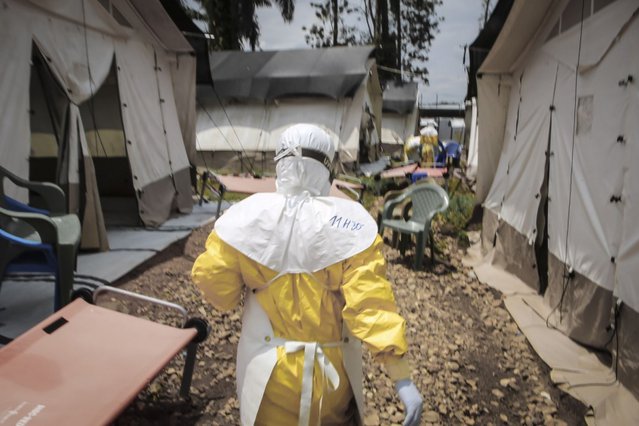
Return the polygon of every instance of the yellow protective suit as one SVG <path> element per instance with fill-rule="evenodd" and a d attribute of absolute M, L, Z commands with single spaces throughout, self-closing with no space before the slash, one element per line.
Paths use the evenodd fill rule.
<path fill-rule="evenodd" d="M 378 237 L 369 248 L 347 259 L 313 273 L 284 274 L 265 288 L 266 284 L 277 276 L 276 272 L 254 261 L 224 242 L 213 230 L 206 243 L 206 251 L 197 258 L 192 271 L 192 277 L 210 303 L 219 310 L 234 309 L 240 302 L 244 288 L 262 290 L 256 292 L 257 299 L 269 318 L 275 335 L 289 340 L 327 342 L 335 342 L 341 340 L 342 320 L 353 335 L 362 340 L 378 361 L 383 363 L 392 381 L 408 378 L 410 374 L 409 367 L 403 356 L 407 350 L 404 319 L 398 314 L 390 283 L 385 279 L 385 262 L 381 252 L 382 240 Z M 286 354 L 280 346 L 277 355 L 277 362 L 269 381 L 259 409 L 256 424 L 285 425 L 298 425 L 298 419 L 302 370 L 304 354 L 300 352 Z M 314 374 L 311 419 L 317 419 L 322 394 L 321 424 L 354 424 L 355 414 L 352 391 L 343 366 L 340 348 L 328 347 L 323 350 L 340 374 L 340 386 L 334 391 L 326 390 L 320 374 Z"/>
<path fill-rule="evenodd" d="M 418 162 L 421 160 L 421 152 L 422 146 L 420 137 L 416 136 L 413 136 L 407 140 L 404 145 L 404 161 L 407 162 L 411 161 Z"/>
<path fill-rule="evenodd" d="M 434 164 L 436 155 L 438 148 L 438 131 L 433 127 L 429 126 L 421 130 L 421 136 L 420 136 L 422 148 L 422 156 L 421 160 L 423 164 Z"/>

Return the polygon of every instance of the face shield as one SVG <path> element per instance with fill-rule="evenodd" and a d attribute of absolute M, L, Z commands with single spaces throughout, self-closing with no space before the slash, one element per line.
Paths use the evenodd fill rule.
<path fill-rule="evenodd" d="M 323 130 L 317 126 L 308 124 L 299 124 L 288 128 L 281 136 L 275 156 L 277 177 L 276 182 L 277 192 L 292 195 L 306 192 L 314 196 L 325 196 L 329 195 L 331 184 L 331 167 L 335 153 L 335 148 L 329 135 Z"/>

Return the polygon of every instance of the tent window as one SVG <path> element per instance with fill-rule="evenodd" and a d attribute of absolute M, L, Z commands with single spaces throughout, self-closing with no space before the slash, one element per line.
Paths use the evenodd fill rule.
<path fill-rule="evenodd" d="M 131 24 L 128 21 L 116 7 L 116 6 L 112 4 L 110 0 L 98 0 L 99 2 L 107 11 L 120 25 L 132 28 Z"/>
<path fill-rule="evenodd" d="M 585 19 L 590 16 L 591 10 L 591 4 L 590 0 L 571 0 L 564 10 L 561 16 L 561 32 L 564 32 L 581 22 L 582 12 L 582 5 L 583 7 L 583 18 Z"/>
<path fill-rule="evenodd" d="M 546 40 L 546 42 L 555 37 L 559 34 L 560 26 L 560 22 L 558 19 L 557 21 L 553 28 L 549 34 Z"/>
<path fill-rule="evenodd" d="M 577 115 L 577 130 L 576 128 L 577 135 L 583 135 L 588 133 L 591 131 L 593 118 L 593 106 L 594 98 L 592 94 L 587 96 L 583 96 L 578 98 Z"/>
<path fill-rule="evenodd" d="M 607 6 L 615 1 L 616 0 L 594 0 L 594 6 L 593 4 L 594 13 L 598 12 L 598 11 Z"/>
<path fill-rule="evenodd" d="M 562 13 L 559 19 L 550 32 L 546 40 L 546 43 L 553 38 L 580 23 L 582 10 L 582 1 L 583 3 L 583 14 L 584 20 L 598 11 L 616 1 L 617 0 L 571 0 Z"/>
<path fill-rule="evenodd" d="M 114 5 L 112 8 L 112 15 L 119 24 L 127 27 L 132 28 L 132 26 L 122 14 Z"/>
<path fill-rule="evenodd" d="M 98 0 L 101 5 L 110 13 L 111 13 L 111 5 L 110 0 Z"/>

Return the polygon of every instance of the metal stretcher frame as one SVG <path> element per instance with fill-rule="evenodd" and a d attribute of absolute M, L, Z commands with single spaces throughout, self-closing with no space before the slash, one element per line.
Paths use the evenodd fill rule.
<path fill-rule="evenodd" d="M 401 178 L 405 177 L 410 174 L 414 174 L 421 173 L 426 174 L 430 177 L 435 178 L 442 178 L 447 171 L 447 168 L 419 167 L 418 163 L 413 163 L 408 165 L 397 167 L 385 170 L 379 176 L 384 179 L 397 178 Z"/>
<path fill-rule="evenodd" d="M 233 192 L 245 194 L 252 194 L 262 192 L 275 192 L 276 186 L 274 177 L 262 177 L 258 178 L 246 176 L 219 175 L 208 171 L 204 171 L 201 178 L 202 182 L 199 197 L 199 203 L 201 206 L 204 201 L 204 193 L 207 188 L 213 192 L 218 196 L 218 203 L 216 217 L 219 217 L 222 202 L 226 192 Z M 352 199 L 341 190 L 345 190 L 352 194 L 357 200 L 361 200 L 362 192 L 365 188 L 365 185 L 340 179 L 334 179 L 332 183 L 330 195 L 348 199 Z M 217 187 L 213 186 L 216 182 Z"/>
<path fill-rule="evenodd" d="M 87 425 L 108 424 L 114 420 L 173 358 L 186 347 L 187 351 L 181 390 L 181 396 L 188 397 L 197 346 L 208 335 L 208 325 L 202 320 L 187 320 L 182 328 L 165 325 L 91 304 L 80 297 L 0 349 L 0 424 L 59 425 Z M 103 291 L 110 291 L 173 308 L 184 309 L 177 305 L 113 288 L 100 289 L 93 294 L 95 300 Z"/>

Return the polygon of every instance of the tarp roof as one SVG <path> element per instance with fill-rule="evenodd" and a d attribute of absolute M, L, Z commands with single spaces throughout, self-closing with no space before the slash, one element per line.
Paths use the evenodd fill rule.
<path fill-rule="evenodd" d="M 127 0 L 135 8 L 138 13 L 140 18 L 160 43 L 164 47 L 168 50 L 176 52 L 192 52 L 193 50 L 176 25 L 159 2 L 143 0 Z"/>
<path fill-rule="evenodd" d="M 410 112 L 415 108 L 417 99 L 418 87 L 417 82 L 393 82 L 388 84 L 383 93 L 383 111 L 394 112 L 401 114 L 406 114 Z"/>
<path fill-rule="evenodd" d="M 554 0 L 538 0 L 533 2 L 517 2 L 512 8 L 492 47 L 479 68 L 479 73 L 497 73 L 510 72 L 520 57 L 527 51 L 528 45 L 534 41 L 534 37 L 550 11 Z"/>
<path fill-rule="evenodd" d="M 514 0 L 500 0 L 493 10 L 489 19 L 486 23 L 484 27 L 469 47 L 469 60 L 470 64 L 468 69 L 469 77 L 469 82 L 466 99 L 470 99 L 477 96 L 477 85 L 475 76 L 496 40 L 502 29 L 512 7 Z"/>
<path fill-rule="evenodd" d="M 305 95 L 327 96 L 335 99 L 352 96 L 369 71 L 368 61 L 373 51 L 371 46 L 320 48 L 316 49 L 306 49 L 254 52 L 230 51 L 210 52 L 211 75 L 218 95 L 223 98 L 246 98 L 262 100 L 288 96 Z"/>
<path fill-rule="evenodd" d="M 202 31 L 185 12 L 179 0 L 160 0 L 165 10 L 190 44 L 195 52 L 196 56 L 196 80 L 197 84 L 211 84 L 211 79 L 208 52 L 208 41 L 205 35 Z"/>

